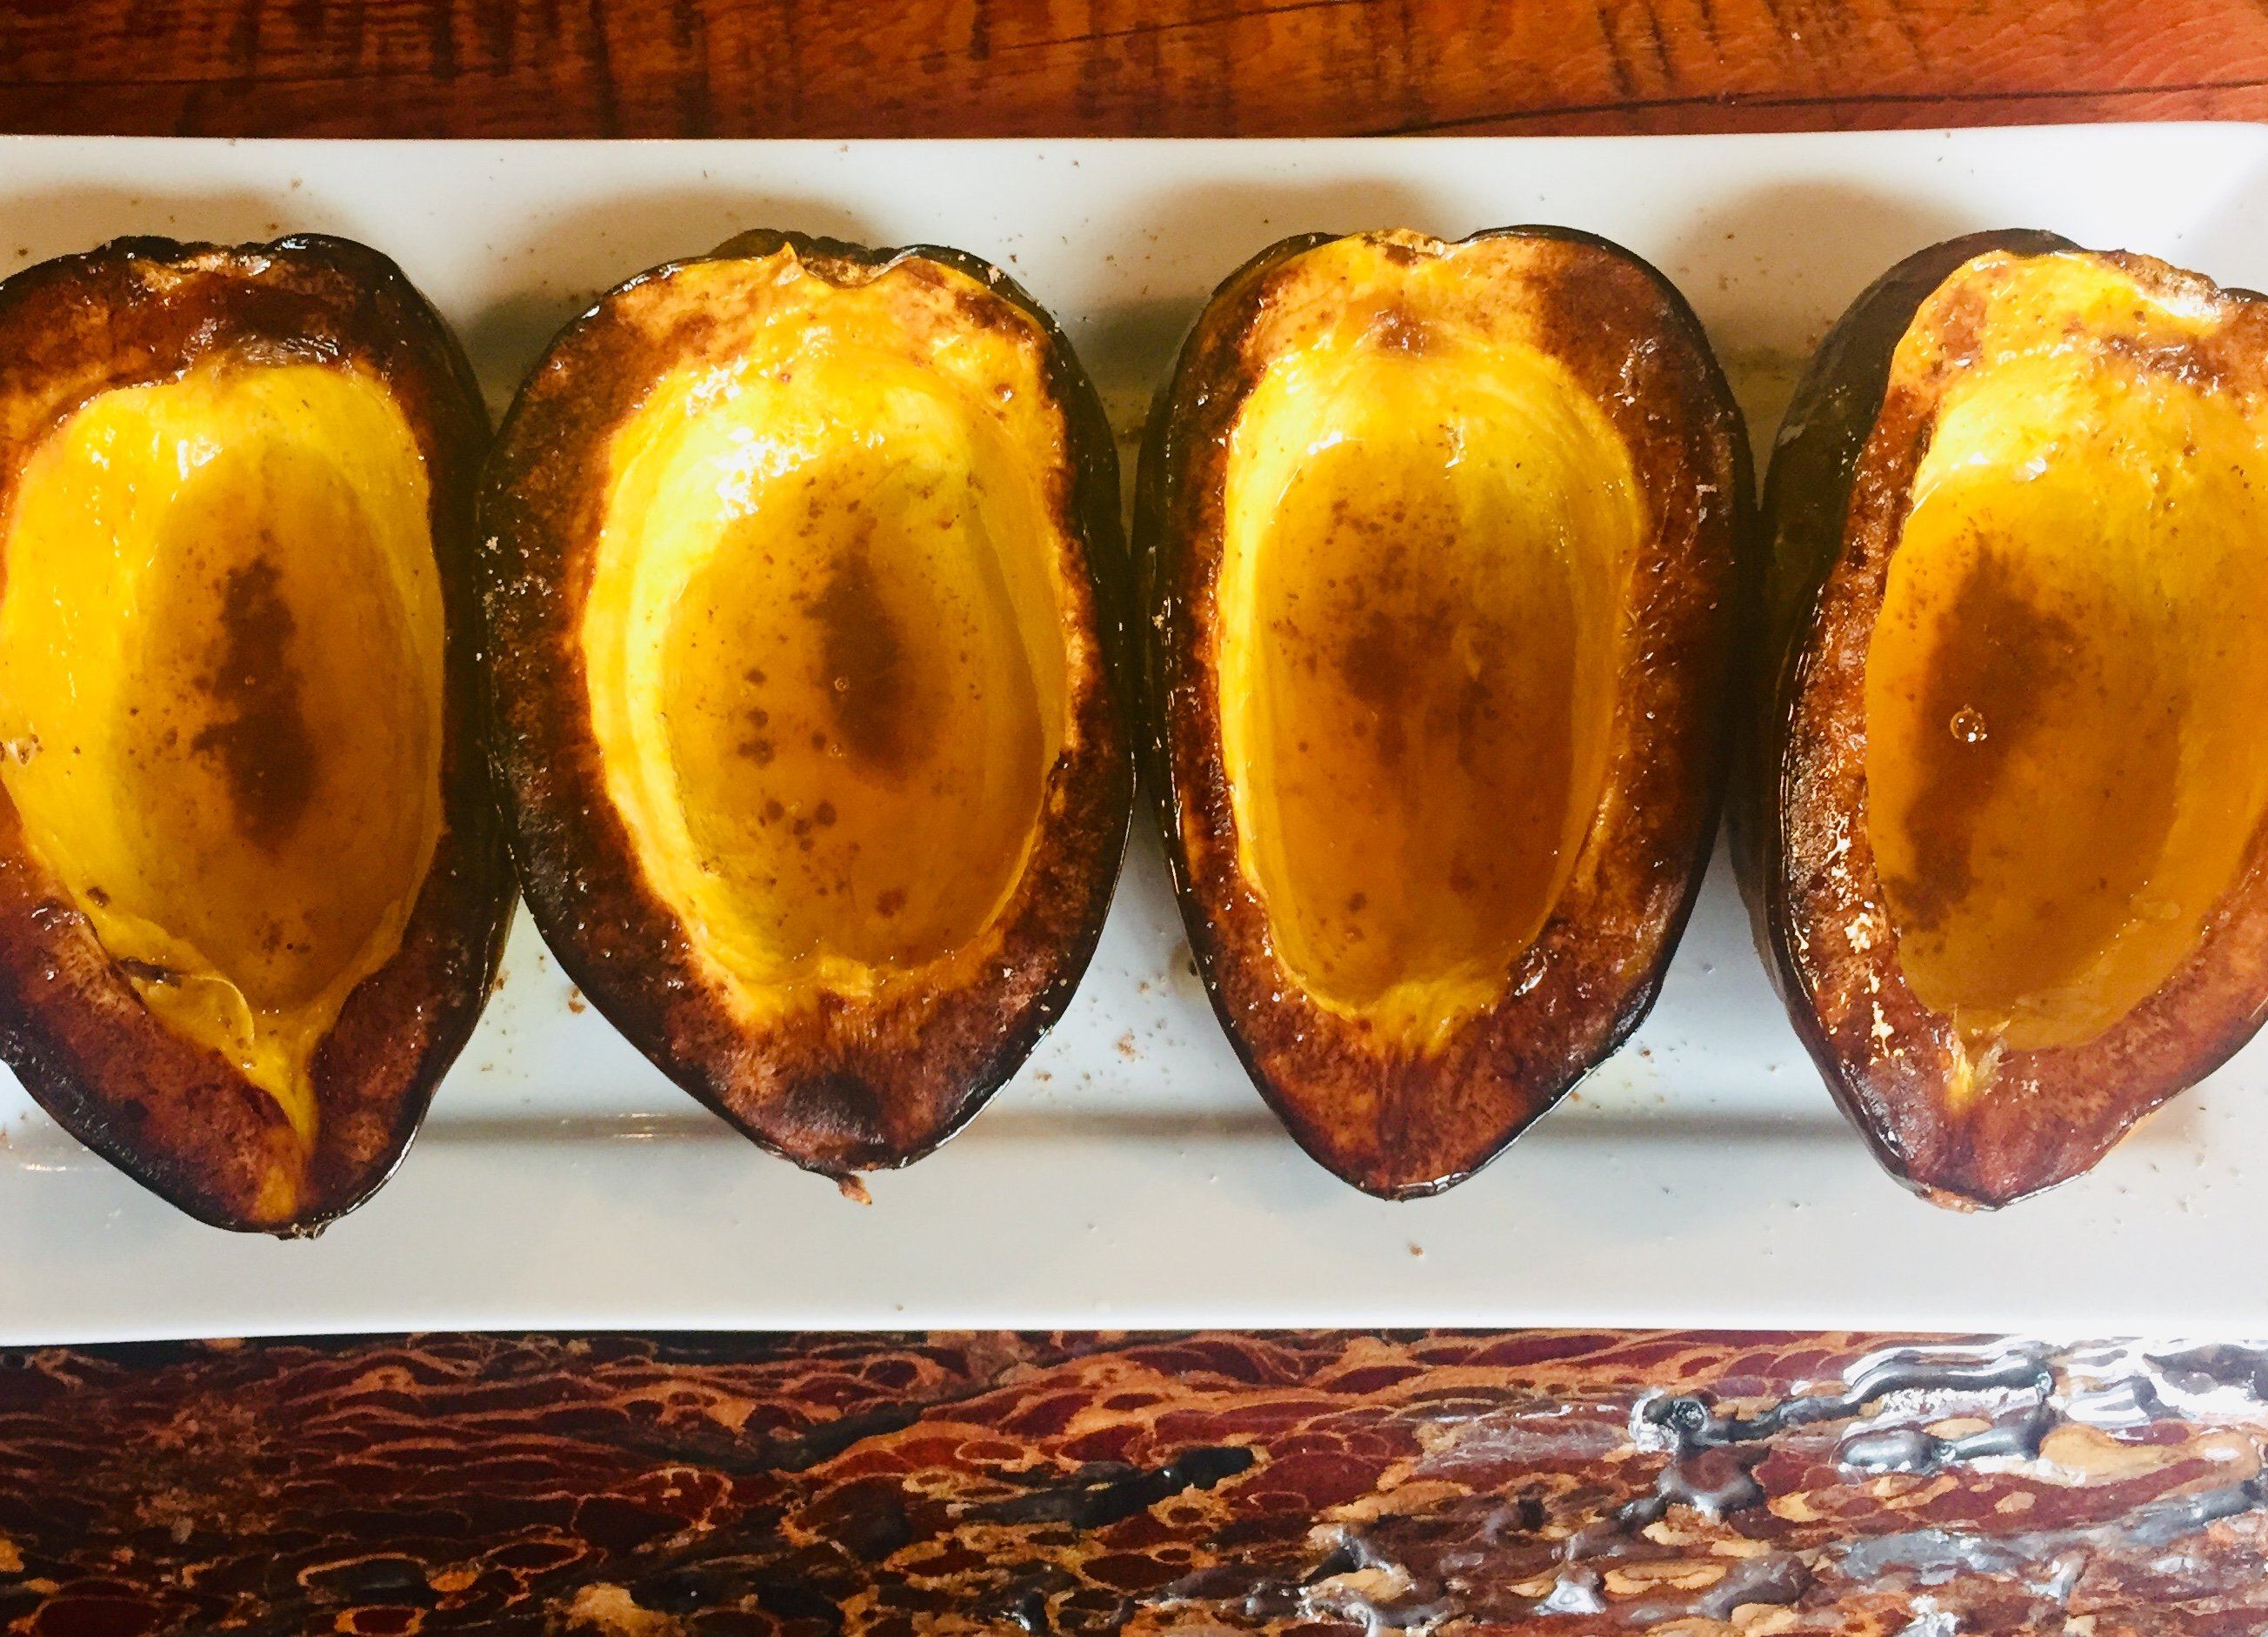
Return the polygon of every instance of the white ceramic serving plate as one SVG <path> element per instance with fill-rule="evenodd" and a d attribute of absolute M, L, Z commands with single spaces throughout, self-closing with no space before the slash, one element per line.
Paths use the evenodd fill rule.
<path fill-rule="evenodd" d="M 867 1209 L 747 1144 L 665 1081 L 571 993 L 524 920 L 508 953 L 509 978 L 392 1184 L 314 1242 L 280 1243 L 197 1226 L 76 1146 L 0 1078 L 0 1343 L 407 1329 L 1523 1324 L 1859 1325 L 2102 1333 L 2268 1333 L 2268 1043 L 2148 1122 L 2091 1176 L 1997 1215 L 1956 1216 L 1919 1203 L 1879 1170 L 1832 1106 L 1772 998 L 1721 858 L 1653 1016 L 1633 1043 L 1484 1174 L 1439 1199 L 1388 1206 L 1336 1183 L 1292 1146 L 1241 1074 L 1189 972 L 1153 834 L 1142 816 L 1102 948 L 1068 1016 L 967 1132 L 910 1171 L 874 1177 Z M 1692 299 L 1741 389 L 1762 452 L 1800 358 L 1853 294 L 1907 251 L 1969 229 L 2022 225 L 2159 254 L 2231 283 L 2268 286 L 2268 128 L 2132 126 L 1785 136 L 1410 142 L 460 144 L 0 139 L 0 272 L 132 232 L 238 240 L 312 229 L 350 234 L 391 253 L 457 325 L 498 408 L 555 328 L 605 285 L 757 225 L 882 242 L 944 241 L 1000 262 L 1064 320 L 1124 429 L 1131 427 L 1204 294 L 1249 253 L 1290 232 L 1410 225 L 1447 236 L 1528 221 L 1600 232 L 1653 261 Z"/>

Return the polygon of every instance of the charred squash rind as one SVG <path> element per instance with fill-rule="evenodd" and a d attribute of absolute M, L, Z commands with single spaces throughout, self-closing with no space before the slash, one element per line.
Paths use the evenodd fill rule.
<path fill-rule="evenodd" d="M 2151 259 L 2125 253 L 2089 253 L 2049 232 L 2007 229 L 1959 237 L 1911 255 L 1862 294 L 1824 338 L 1789 407 L 1769 473 L 1764 512 L 1769 543 L 1766 640 L 1759 645 L 1731 813 L 1736 865 L 1758 946 L 1797 1031 L 1842 1109 L 1889 1172 L 1932 1202 L 1958 1209 L 2002 1206 L 2087 1171 L 2140 1118 L 2227 1060 L 2268 1019 L 2268 835 L 2257 835 L 2197 948 L 2163 985 L 2103 1036 L 2075 1047 L 2008 1052 L 1997 1063 L 1991 1090 L 1958 1116 L 1942 1100 L 1952 1058 L 1950 1028 L 1914 998 L 1894 957 L 1873 962 L 1884 1026 L 1913 1048 L 1904 1074 L 1869 1074 L 1854 1040 L 1839 1039 L 1822 1017 L 1788 852 L 1800 761 L 1864 756 L 1863 737 L 1822 750 L 1797 741 L 1800 700 L 1808 689 L 1843 701 L 1838 719 L 1859 703 L 1867 640 L 1908 503 L 1907 486 L 1930 442 L 1933 404 L 1889 402 L 1892 358 L 1924 305 L 1954 273 L 1981 255 L 2093 254 L 2152 284 L 2176 278 L 2249 327 L 2255 357 L 2268 355 L 2268 300 L 2252 291 L 2213 288 Z M 1859 889 L 1879 894 L 1862 807 L 1853 804 L 1843 864 Z M 1843 661 L 1830 662 L 1821 629 L 1830 596 L 1847 609 L 1863 604 L 1866 630 L 1842 642 Z"/>
<path fill-rule="evenodd" d="M 1746 541 L 1755 505 L 1745 424 L 1697 316 L 1663 275 L 1612 242 L 1568 229 L 1517 226 L 1472 236 L 1531 240 L 1546 263 L 1552 350 L 1608 415 L 1646 481 L 1647 535 L 1629 606 L 1645 608 L 1654 664 L 1617 691 L 1617 733 L 1654 713 L 1648 756 L 1620 756 L 1610 784 L 1629 818 L 1609 837 L 1593 817 L 1572 881 L 1506 981 L 1516 991 L 1462 1025 L 1439 1055 L 1413 1063 L 1381 1058 L 1289 983 L 1269 947 L 1264 911 L 1235 864 L 1235 833 L 1201 617 L 1221 549 L 1221 495 L 1228 434 L 1263 369 L 1245 343 L 1285 268 L 1337 235 L 1302 234 L 1267 248 L 1225 280 L 1196 322 L 1152 407 L 1138 481 L 1134 534 L 1146 692 L 1141 748 L 1190 946 L 1218 1017 L 1257 1088 L 1305 1151 L 1343 1179 L 1381 1198 L 1410 1198 L 1443 1191 L 1479 1169 L 1622 1044 L 1647 1014 L 1693 904 L 1714 834 L 1734 704 L 1734 654 L 1752 599 Z"/>
<path fill-rule="evenodd" d="M 791 232 L 762 229 L 733 237 L 708 255 L 662 265 L 626 281 L 562 329 L 509 409 L 482 483 L 483 591 L 494 646 L 488 677 L 496 722 L 495 765 L 532 914 L 563 968 L 616 1028 L 686 1090 L 766 1150 L 828 1176 L 903 1166 L 928 1154 L 976 1114 L 1062 1014 L 1090 960 L 1115 889 L 1132 805 L 1133 763 L 1123 704 L 1130 598 L 1116 447 L 1098 395 L 1055 319 L 1001 270 L 961 250 L 925 245 L 881 250 Z M 605 793 L 577 630 L 605 501 L 605 444 L 704 318 L 693 311 L 658 340 L 639 336 L 617 313 L 622 297 L 690 266 L 772 255 L 786 249 L 821 276 L 869 277 L 900 264 L 945 268 L 981 283 L 1037 328 L 1045 343 L 1045 380 L 1063 421 L 1066 466 L 1048 502 L 1085 561 L 1067 582 L 1099 643 L 1102 663 L 1077 679 L 1068 703 L 1077 741 L 1049 774 L 1038 837 L 984 978 L 948 992 L 895 993 L 868 1003 L 823 993 L 785 1030 L 754 1041 L 705 981 L 686 931 L 636 866 L 632 837 Z M 968 306 L 971 322 L 998 322 L 998 315 Z"/>
<path fill-rule="evenodd" d="M 184 1212 L 219 1228 L 306 1236 L 366 1200 L 399 1164 L 440 1078 L 473 1030 L 496 976 L 513 896 L 510 859 L 490 797 L 476 664 L 478 608 L 472 576 L 472 499 L 490 425 L 469 367 L 452 332 L 388 258 L 352 240 L 305 234 L 239 248 L 138 237 L 37 265 L 0 284 L 0 516 L 5 516 L 26 453 L 62 417 L 100 392 L 170 380 L 195 365 L 230 357 L 356 366 L 379 378 L 404 414 L 429 468 L 430 525 L 446 611 L 442 833 L 396 953 L 351 991 L 311 1065 L 320 1123 L 296 1206 L 280 1217 L 261 1210 L 261 1154 L 289 1129 L 275 1102 L 222 1058 L 173 1034 L 150 1014 L 55 881 L 26 854 L 13 804 L 0 797 L 0 1051 L 36 1100 L 74 1136 Z"/>

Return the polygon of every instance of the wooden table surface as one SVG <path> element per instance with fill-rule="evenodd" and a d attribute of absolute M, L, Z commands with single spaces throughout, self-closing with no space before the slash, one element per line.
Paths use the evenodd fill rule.
<path fill-rule="evenodd" d="M 427 1338 L 0 1353 L 0 1630 L 59 1636 L 222 1631 L 733 1633 L 1489 1630 L 1554 1632 L 2238 1633 L 2268 1630 L 2268 1362 L 2230 1344 L 2173 1354 L 1973 1341 L 1882 1372 L 1887 1338 L 1529 1334 L 1488 1336 Z M 2268 8 L 2256 0 L 1171 0 L 1167 4 L 674 4 L 17 0 L 0 8 L 0 129 L 247 136 L 819 136 L 1645 132 L 2268 115 Z"/>
<path fill-rule="evenodd" d="M 1680 131 L 2124 119 L 2258 118 L 2268 113 L 2268 11 L 2254 0 L 1117 0 L 1015 4 L 985 0 L 603 4 L 603 0 L 12 0 L 0 9 L 0 129 L 258 136 L 861 136 Z"/>

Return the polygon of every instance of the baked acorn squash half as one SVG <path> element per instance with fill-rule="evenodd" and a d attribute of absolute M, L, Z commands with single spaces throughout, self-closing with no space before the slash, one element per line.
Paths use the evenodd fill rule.
<path fill-rule="evenodd" d="M 471 534 L 475 482 L 490 426 L 453 336 L 390 261 L 357 243 L 305 236 L 241 248 L 133 239 L 30 268 L 0 284 L 0 1051 L 37 1100 L 77 1138 L 190 1214 L 226 1228 L 303 1235 L 355 1206 L 388 1176 L 480 1013 L 494 977 L 512 893 L 509 858 L 492 810 L 482 734 Z"/>
<path fill-rule="evenodd" d="M 2268 991 L 2268 746 L 2257 718 L 2268 691 L 2268 302 L 2137 254 L 2087 253 L 2050 234 L 2010 231 L 1959 239 L 1910 257 L 1861 297 L 1823 342 L 1789 410 L 1768 483 L 1771 636 L 1735 817 L 1742 876 L 1761 942 L 1798 1029 L 1842 1105 L 1890 1171 L 1940 1205 L 1999 1206 L 2087 1170 L 2139 1117 L 2220 1064 L 2260 1026 Z"/>
<path fill-rule="evenodd" d="M 1485 1162 L 1621 1043 L 1648 1010 L 1692 902 L 1712 838 L 1728 733 L 1751 483 L 1743 423 L 1692 312 L 1660 275 L 1616 245 L 1569 231 L 1515 227 L 1449 243 L 1401 231 L 1286 240 L 1227 279 L 1197 321 L 1152 416 L 1136 509 L 1153 778 L 1190 944 L 1222 1023 L 1262 1092 L 1314 1158 L 1366 1192 L 1401 1198 L 1447 1189 Z"/>
<path fill-rule="evenodd" d="M 624 1035 L 680 1085 L 768 1149 L 837 1179 L 922 1157 L 977 1111 L 1062 1011 L 1089 959 L 1112 895 L 1128 825 L 1133 760 L 1112 683 L 1126 597 L 1115 450 L 1094 392 L 1054 321 L 997 269 L 949 248 L 878 249 L 762 231 L 630 280 L 565 328 L 508 413 L 483 487 L 484 566 L 498 762 L 531 909 L 565 970 Z"/>

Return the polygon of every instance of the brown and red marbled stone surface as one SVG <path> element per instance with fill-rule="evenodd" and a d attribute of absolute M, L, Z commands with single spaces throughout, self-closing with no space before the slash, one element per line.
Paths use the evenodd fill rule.
<path fill-rule="evenodd" d="M 1598 1632 L 2168 1634 L 2268 1630 L 2267 1355 L 2239 1348 L 2049 1347 L 2012 1341 L 1541 1331 L 1507 1334 L 626 1338 L 423 1338 L 0 1353 L 0 1631 L 43 1633 L 552 1631 L 633 1633 Z"/>

